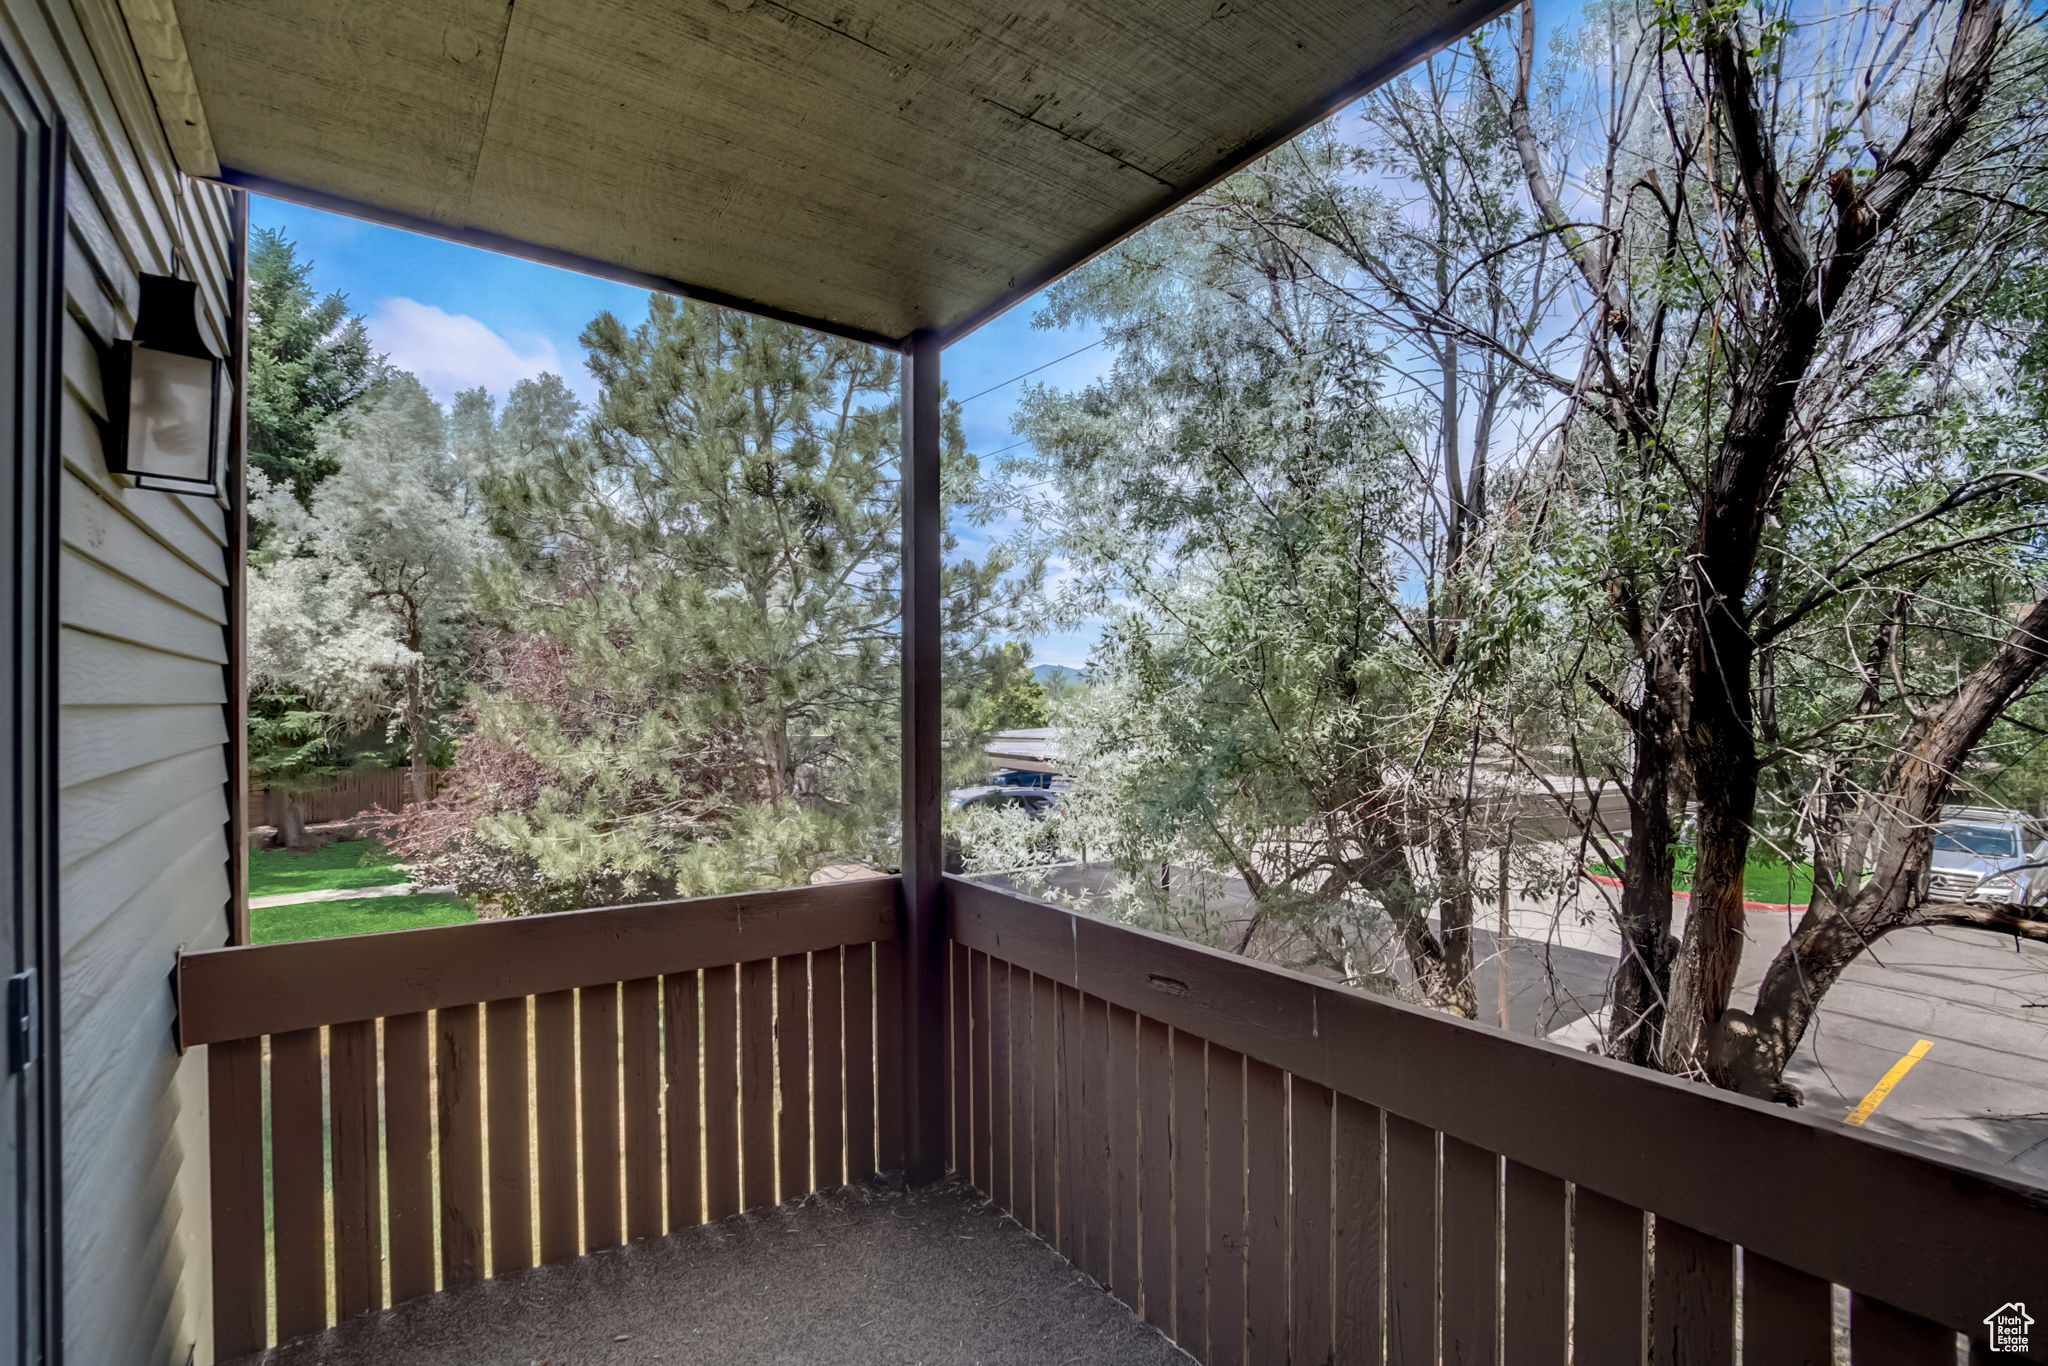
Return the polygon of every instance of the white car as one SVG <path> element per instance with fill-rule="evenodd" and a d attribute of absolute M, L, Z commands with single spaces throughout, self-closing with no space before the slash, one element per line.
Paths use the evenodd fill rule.
<path fill-rule="evenodd" d="M 1983 808 L 1949 808 L 1937 826 L 1926 886 L 1930 898 L 2033 906 L 2048 898 L 2048 840 L 2043 840 L 2035 822 L 2017 812 Z"/>

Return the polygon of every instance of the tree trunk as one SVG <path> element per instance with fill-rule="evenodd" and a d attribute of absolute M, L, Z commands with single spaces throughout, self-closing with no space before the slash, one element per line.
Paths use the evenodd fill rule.
<path fill-rule="evenodd" d="M 1731 27 L 1706 42 L 1718 117 L 1769 271 L 1772 298 L 1730 372 L 1728 416 L 1701 492 L 1694 545 L 1672 573 L 1697 621 L 1689 632 L 1687 751 L 1700 807 L 1697 866 L 1684 943 L 1672 974 L 1661 1065 L 1672 1072 L 1712 1071 L 1711 1048 L 1729 1000 L 1743 945 L 1743 891 L 1758 779 L 1751 589 L 1766 528 L 1784 496 L 1794 454 L 1790 434 L 1801 387 L 1823 342 L 1826 324 L 1880 233 L 1891 229 L 1963 133 L 1985 98 L 2003 16 L 1997 0 L 1964 0 L 1931 116 L 1916 121 L 1867 186 L 1842 180 L 1833 235 L 1818 259 L 1771 146 L 1770 119 L 1755 86 L 1750 54 Z M 1956 752 L 1935 790 L 1936 808 L 1968 747 Z"/>
<path fill-rule="evenodd" d="M 1498 855 L 1498 884 L 1497 898 L 1498 922 L 1495 951 L 1496 977 L 1496 1001 L 1499 1027 L 1505 1031 L 1511 1029 L 1511 996 L 1509 974 L 1509 946 L 1511 934 L 1509 881 L 1513 830 L 1511 822 L 1507 828 Z"/>
<path fill-rule="evenodd" d="M 1462 898 L 1447 889 L 1438 899 L 1442 935 L 1431 931 L 1425 907 L 1409 874 L 1406 861 L 1407 837 L 1401 821 L 1388 817 L 1359 833 L 1363 856 L 1346 864 L 1344 874 L 1350 883 L 1376 900 L 1399 931 L 1417 993 L 1425 1005 L 1465 1019 L 1477 1019 L 1477 996 L 1473 977 L 1471 943 L 1472 908 L 1468 886 Z M 1437 854 L 1442 860 L 1448 823 L 1438 823 Z M 1452 851 L 1458 845 L 1455 831 L 1447 832 Z"/>
<path fill-rule="evenodd" d="M 1882 792 L 1873 796 L 1876 830 L 1872 874 L 1855 895 L 1838 908 L 1828 897 L 1816 896 L 1793 935 L 1767 969 L 1752 1012 L 1726 1011 L 1713 1038 L 1709 1072 L 1716 1083 L 1753 1095 L 1798 1103 L 1798 1092 L 1783 1081 L 1783 1073 L 1828 989 L 1866 948 L 1894 930 L 1916 925 L 1975 924 L 2012 933 L 1995 915 L 1961 914 L 1972 909 L 1924 901 L 1921 884 L 1931 855 L 1935 825 L 1959 768 L 1998 716 L 2048 668 L 2048 599 L 2043 599 L 2015 624 L 1989 659 L 1911 724 L 1887 773 Z"/>
<path fill-rule="evenodd" d="M 281 847 L 289 850 L 303 851 L 312 847 L 306 828 L 303 809 L 296 792 L 279 790 L 281 808 L 278 826 L 278 836 Z"/>
<path fill-rule="evenodd" d="M 1477 1019 L 1477 1000 L 1473 946 L 1474 902 L 1463 833 L 1471 820 L 1469 807 L 1460 802 L 1437 823 L 1436 851 L 1438 882 L 1439 944 L 1433 954 L 1426 945 L 1418 957 L 1415 944 L 1410 943 L 1410 957 L 1422 982 L 1425 972 L 1434 977 L 1430 992 L 1431 1004 L 1466 1019 Z M 1426 939 L 1426 926 L 1418 914 L 1413 920 Z"/>
<path fill-rule="evenodd" d="M 1631 718 L 1634 755 L 1627 793 L 1630 812 L 1618 922 L 1622 943 L 1611 995 L 1605 1052 L 1609 1056 L 1641 1066 L 1653 1066 L 1659 1054 L 1673 945 L 1671 931 L 1676 820 L 1686 805 L 1689 784 L 1677 726 L 1683 711 L 1683 682 L 1674 663 L 1662 647 L 1646 651 L 1644 697 Z"/>
<path fill-rule="evenodd" d="M 1758 761 L 1752 700 L 1752 645 L 1741 604 L 1723 597 L 1703 604 L 1706 628 L 1694 632 L 1688 667 L 1690 678 L 1687 747 L 1697 806 L 1696 859 L 1685 932 L 1671 971 L 1660 1066 L 1675 1075 L 1704 1072 L 1706 1042 L 1727 1006 L 1741 956 L 1745 930 L 1745 882 L 1758 782 Z"/>
<path fill-rule="evenodd" d="M 407 672 L 405 711 L 405 726 L 408 736 L 410 801 L 424 805 L 432 797 L 431 778 L 431 749 L 421 668 L 417 666 Z"/>

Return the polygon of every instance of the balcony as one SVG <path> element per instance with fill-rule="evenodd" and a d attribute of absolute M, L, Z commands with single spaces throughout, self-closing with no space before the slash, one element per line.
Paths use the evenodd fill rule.
<path fill-rule="evenodd" d="M 893 879 L 316 942 L 186 954 L 178 978 L 182 1042 L 209 1045 L 215 1309 L 222 1359 L 334 1363 L 502 1360 L 1168 1360 L 1167 1338 L 1203 1362 L 1746 1362 L 1952 1363 L 2016 1258 L 2048 1244 L 2048 1209 L 2031 1187 L 1830 1123 L 1340 988 L 951 877 L 944 882 L 944 1084 L 926 1111 L 906 1099 L 906 962 Z M 954 1185 L 906 1193 L 868 1182 L 902 1167 L 909 1126 L 941 1132 Z"/>

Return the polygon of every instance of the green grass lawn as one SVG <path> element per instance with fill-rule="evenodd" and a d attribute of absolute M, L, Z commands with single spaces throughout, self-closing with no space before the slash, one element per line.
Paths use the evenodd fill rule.
<path fill-rule="evenodd" d="M 306 853 L 271 849 L 252 851 L 249 862 L 249 895 L 255 897 L 333 889 L 339 890 L 400 884 L 409 879 L 378 842 L 370 840 L 340 841 Z"/>
<path fill-rule="evenodd" d="M 1790 863 L 1767 856 L 1752 858 L 1745 870 L 1744 888 L 1746 900 L 1767 904 L 1804 906 L 1810 898 L 1813 886 L 1811 865 L 1803 862 Z M 1674 890 L 1689 891 L 1697 852 L 1691 846 L 1679 846 L 1675 851 Z M 1620 862 L 1597 861 L 1590 866 L 1592 871 L 1610 876 L 1620 876 Z"/>
<path fill-rule="evenodd" d="M 420 893 L 408 895 L 303 903 L 250 910 L 252 941 L 259 944 L 344 936 L 463 923 L 478 918 L 460 898 L 444 894 Z"/>

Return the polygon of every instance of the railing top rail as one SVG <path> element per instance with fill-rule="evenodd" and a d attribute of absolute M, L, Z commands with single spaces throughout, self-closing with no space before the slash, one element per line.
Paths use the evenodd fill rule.
<path fill-rule="evenodd" d="M 2021 1267 L 2032 1267 L 2048 1244 L 2048 1190 L 1970 1159 L 1942 1156 L 1824 1119 L 1364 993 L 960 878 L 948 878 L 949 922 L 954 940 L 1503 1156 L 1962 1331 L 1974 1330 Z"/>
<path fill-rule="evenodd" d="M 899 880 L 885 877 L 764 892 L 641 904 L 350 937 L 191 952 L 180 955 L 176 971 L 179 1043 L 183 1047 L 630 979 L 895 938 Z"/>

